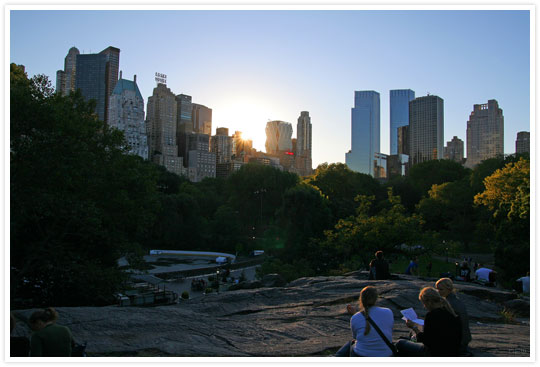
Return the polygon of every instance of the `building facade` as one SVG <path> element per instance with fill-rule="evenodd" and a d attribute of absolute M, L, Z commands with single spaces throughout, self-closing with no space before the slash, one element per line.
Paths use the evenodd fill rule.
<path fill-rule="evenodd" d="M 177 106 L 177 134 L 184 133 L 194 132 L 192 118 L 193 107 L 192 104 L 192 97 L 184 94 L 180 94 L 176 96 Z"/>
<path fill-rule="evenodd" d="M 130 147 L 130 154 L 138 155 L 144 159 L 148 159 L 148 144 L 146 132 L 146 127 L 144 119 L 144 101 L 136 82 L 136 74 L 133 81 L 122 79 L 122 74 L 120 71 L 120 78 L 110 97 L 108 114 L 109 120 L 109 126 L 124 132 L 125 138 Z"/>
<path fill-rule="evenodd" d="M 459 163 L 464 163 L 464 142 L 455 135 L 452 140 L 447 142 L 447 144 L 444 150 L 444 159 L 451 160 L 455 161 Z"/>
<path fill-rule="evenodd" d="M 118 80 L 120 49 L 111 46 L 97 54 L 76 54 L 75 88 L 80 90 L 84 98 L 88 101 L 92 99 L 96 100 L 96 113 L 99 119 L 107 123 L 107 118 L 109 98 Z M 64 87 L 67 88 L 67 83 Z"/>
<path fill-rule="evenodd" d="M 411 166 L 426 161 L 439 159 L 443 159 L 444 109 L 443 99 L 437 96 L 429 95 L 428 96 L 420 97 L 411 101 L 409 107 L 409 163 Z"/>
<path fill-rule="evenodd" d="M 295 153 L 295 158 L 296 168 L 300 176 L 306 176 L 312 174 L 312 128 L 311 119 L 308 111 L 302 111 L 298 119 L 297 126 L 297 137 L 295 146 L 293 150 Z"/>
<path fill-rule="evenodd" d="M 267 154 L 275 154 L 286 151 L 291 152 L 292 150 L 292 124 L 282 121 L 275 120 L 267 122 L 266 129 L 266 141 L 265 146 Z"/>
<path fill-rule="evenodd" d="M 406 126 L 402 126 L 397 129 L 398 141 L 397 140 L 398 153 L 396 154 L 404 154 L 409 155 L 410 150 L 409 135 L 409 125 L 404 125 Z"/>
<path fill-rule="evenodd" d="M 415 98 L 415 91 L 408 89 L 401 90 L 390 90 L 390 154 L 394 155 L 399 153 L 398 148 L 398 128 L 409 125 L 409 102 Z"/>
<path fill-rule="evenodd" d="M 64 63 L 64 70 L 58 70 L 57 73 L 56 87 L 56 91 L 62 93 L 63 95 L 67 95 L 76 90 L 76 61 L 77 57 L 80 53 L 76 47 L 72 47 L 65 58 Z"/>
<path fill-rule="evenodd" d="M 375 153 L 380 153 L 380 96 L 378 92 L 374 91 L 355 91 L 355 95 L 354 106 L 351 111 L 351 150 L 346 155 L 346 163 L 349 168 L 354 171 L 367 174 L 374 176 L 374 169 Z"/>
<path fill-rule="evenodd" d="M 233 153 L 233 138 L 230 136 L 228 136 L 228 128 L 216 128 L 216 135 L 212 136 L 211 139 L 210 151 L 216 154 L 216 163 L 226 163 L 231 161 Z"/>
<path fill-rule="evenodd" d="M 530 153 L 530 132 L 524 131 L 517 133 L 516 144 L 515 142 L 516 148 L 516 154 L 529 153 Z"/>
<path fill-rule="evenodd" d="M 503 110 L 499 108 L 497 100 L 488 100 L 488 104 L 475 104 L 469 118 L 467 125 L 467 155 L 466 166 L 472 168 L 482 161 L 486 159 L 504 155 L 504 123 Z"/>
<path fill-rule="evenodd" d="M 149 147 L 149 159 L 153 162 L 163 166 L 169 171 L 181 175 L 185 174 L 183 167 L 183 159 L 178 156 L 178 150 L 176 129 L 177 125 L 177 108 L 176 97 L 166 85 L 159 83 L 153 91 L 153 95 L 148 98 L 147 109 L 147 118 L 146 122 Z"/>
<path fill-rule="evenodd" d="M 209 108 L 203 105 L 192 103 L 192 122 L 193 130 L 198 133 L 202 133 L 204 134 L 211 135 L 212 131 L 212 109 Z"/>

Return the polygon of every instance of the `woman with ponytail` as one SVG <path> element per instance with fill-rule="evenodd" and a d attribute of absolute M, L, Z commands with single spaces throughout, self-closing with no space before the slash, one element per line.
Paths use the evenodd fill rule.
<path fill-rule="evenodd" d="M 416 323 L 409 320 L 405 324 L 415 332 L 418 343 L 402 339 L 397 342 L 396 346 L 400 356 L 431 356 L 435 357 L 450 356 L 458 356 L 461 342 L 461 324 L 456 314 L 448 302 L 439 293 L 434 287 L 425 287 L 420 292 L 419 299 L 428 311 L 425 318 L 423 331 L 420 331 Z"/>
<path fill-rule="evenodd" d="M 52 308 L 50 307 L 46 309 L 34 312 L 29 319 L 30 326 L 34 332 L 31 337 L 30 348 L 32 357 L 67 357 L 71 356 L 73 341 L 72 335 L 69 328 L 55 324 L 59 314 Z"/>
<path fill-rule="evenodd" d="M 336 356 L 353 356 L 376 357 L 387 357 L 392 356 L 393 352 L 376 329 L 372 326 L 371 322 L 374 322 L 391 344 L 392 338 L 392 333 L 394 317 L 390 309 L 375 306 L 378 296 L 377 290 L 371 286 L 367 286 L 360 291 L 359 304 L 360 311 L 355 313 L 354 307 L 350 305 L 347 306 L 347 311 L 353 315 L 350 322 L 352 334 L 354 339 L 343 346 L 336 354 Z"/>

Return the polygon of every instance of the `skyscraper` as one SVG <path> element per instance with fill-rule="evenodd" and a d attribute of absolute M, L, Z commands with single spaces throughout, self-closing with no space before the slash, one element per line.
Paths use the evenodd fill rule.
<path fill-rule="evenodd" d="M 148 159 L 148 145 L 144 115 L 144 101 L 136 82 L 136 74 L 133 81 L 122 79 L 122 74 L 120 71 L 120 78 L 110 97 L 108 114 L 109 122 L 109 126 L 117 129 L 123 131 L 126 140 L 130 147 L 130 153 L 140 156 L 145 159 Z"/>
<path fill-rule="evenodd" d="M 297 135 L 295 151 L 296 168 L 301 176 L 306 176 L 312 173 L 312 126 L 310 117 L 308 111 L 302 111 L 298 119 L 297 128 Z"/>
<path fill-rule="evenodd" d="M 178 147 L 176 139 L 177 115 L 177 108 L 176 97 L 166 85 L 159 83 L 153 91 L 153 95 L 148 98 L 147 109 L 147 132 L 149 143 L 149 159 L 155 163 L 163 166 L 169 171 L 180 175 L 184 174 L 182 158 L 178 157 Z"/>
<path fill-rule="evenodd" d="M 409 102 L 409 143 L 410 155 L 409 162 L 411 166 L 426 161 L 439 159 L 443 159 L 444 109 L 443 99 L 437 96 L 431 95 L 419 97 Z"/>
<path fill-rule="evenodd" d="M 517 133 L 516 143 L 515 144 L 516 148 L 516 152 L 517 154 L 526 153 L 530 153 L 530 132 L 524 131 Z"/>
<path fill-rule="evenodd" d="M 202 133 L 209 135 L 211 135 L 212 129 L 212 109 L 209 108 L 203 105 L 192 103 L 192 125 L 195 132 Z"/>
<path fill-rule="evenodd" d="M 228 136 L 228 128 L 216 128 L 216 135 L 212 136 L 211 139 L 210 151 L 216 154 L 216 163 L 226 163 L 231 160 L 233 144 L 233 138 L 230 136 Z"/>
<path fill-rule="evenodd" d="M 487 104 L 475 104 L 467 123 L 467 155 L 466 166 L 472 168 L 485 159 L 496 157 L 504 154 L 504 123 L 503 110 L 499 108 L 498 101 L 489 99 Z"/>
<path fill-rule="evenodd" d="M 274 121 L 268 121 L 266 127 L 266 137 L 267 137 L 265 145 L 266 151 L 269 154 L 276 154 L 280 152 L 292 152 L 292 124 L 282 121 L 276 120 Z"/>
<path fill-rule="evenodd" d="M 462 163 L 464 159 L 464 142 L 455 135 L 452 140 L 447 142 L 447 144 L 444 150 L 444 159 L 452 160 L 457 162 Z"/>
<path fill-rule="evenodd" d="M 97 54 L 80 54 L 76 55 L 76 73 L 75 88 L 80 89 L 83 96 L 86 100 L 96 99 L 96 113 L 101 121 L 107 122 L 107 114 L 109 99 L 118 79 L 119 61 L 120 49 L 111 46 Z"/>
<path fill-rule="evenodd" d="M 351 111 L 351 150 L 346 155 L 346 164 L 351 170 L 367 174 L 374 176 L 375 164 L 376 159 L 375 154 L 380 152 L 380 96 L 378 92 L 374 91 L 355 91 L 355 96 L 354 107 Z"/>
<path fill-rule="evenodd" d="M 398 154 L 398 128 L 400 127 L 409 125 L 409 102 L 415 98 L 415 91 L 408 89 L 402 90 L 391 90 L 390 93 L 390 154 L 393 155 Z"/>
<path fill-rule="evenodd" d="M 192 118 L 192 112 L 193 108 L 192 103 L 192 97 L 184 94 L 180 94 L 176 96 L 177 106 L 177 133 L 183 133 L 194 132 Z"/>
<path fill-rule="evenodd" d="M 80 53 L 76 47 L 71 47 L 65 59 L 64 66 L 64 70 L 58 70 L 57 73 L 56 87 L 56 91 L 62 93 L 63 95 L 67 95 L 74 91 L 76 86 L 76 61 L 77 57 Z"/>

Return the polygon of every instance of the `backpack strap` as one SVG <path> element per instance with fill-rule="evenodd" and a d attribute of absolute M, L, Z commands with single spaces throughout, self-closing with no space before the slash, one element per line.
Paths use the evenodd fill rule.
<path fill-rule="evenodd" d="M 384 341 L 390 349 L 394 355 L 397 355 L 397 350 L 396 348 L 387 338 L 377 325 L 371 318 L 367 318 L 367 320 L 374 328 Z"/>

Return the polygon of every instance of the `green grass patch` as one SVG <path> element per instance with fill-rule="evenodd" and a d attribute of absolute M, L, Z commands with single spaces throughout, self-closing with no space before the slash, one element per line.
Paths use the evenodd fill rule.
<path fill-rule="evenodd" d="M 447 264 L 446 261 L 434 258 L 428 255 L 419 255 L 418 258 L 418 268 L 419 276 L 425 276 L 438 277 L 442 273 L 449 272 L 455 274 L 456 269 L 455 262 L 450 261 Z M 404 256 L 394 259 L 390 265 L 390 273 L 399 273 L 404 274 L 406 269 L 410 263 L 411 259 Z M 430 261 L 432 262 L 432 270 L 429 276 L 428 273 L 427 266 Z"/>

